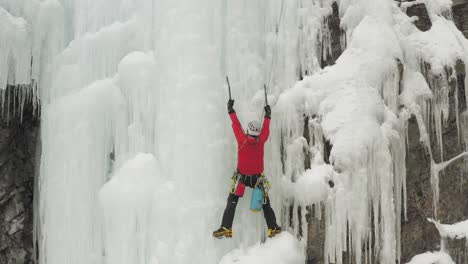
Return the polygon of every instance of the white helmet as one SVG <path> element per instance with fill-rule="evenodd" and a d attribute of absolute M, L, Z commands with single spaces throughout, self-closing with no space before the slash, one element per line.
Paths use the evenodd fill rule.
<path fill-rule="evenodd" d="M 261 130 L 261 126 L 260 122 L 256 121 L 252 121 L 248 123 L 247 134 L 253 136 L 259 136 Z"/>

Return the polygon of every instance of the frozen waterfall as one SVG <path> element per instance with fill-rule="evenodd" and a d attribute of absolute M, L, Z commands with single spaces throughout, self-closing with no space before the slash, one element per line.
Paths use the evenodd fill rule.
<path fill-rule="evenodd" d="M 81 264 L 302 263 L 306 261 L 308 222 L 312 216 L 325 222 L 325 236 L 323 256 L 325 263 L 343 263 L 343 252 L 356 263 L 399 264 L 401 223 L 406 217 L 406 157 L 408 120 L 415 115 L 420 133 L 420 140 L 430 155 L 434 213 L 437 219 L 439 173 L 453 161 L 466 156 L 466 151 L 453 159 L 444 159 L 441 129 L 449 114 L 448 93 L 459 91 L 453 79 L 458 61 L 468 62 L 468 43 L 450 19 L 451 0 L 418 0 L 427 6 L 434 26 L 428 32 L 419 32 L 404 11 L 413 4 L 384 0 L 241 0 L 237 1 L 201 0 L 0 0 L 0 85 L 31 85 L 35 100 L 40 101 L 42 152 L 39 185 L 39 203 L 36 228 L 40 264 Z M 268 240 L 263 215 L 248 210 L 249 189 L 238 205 L 233 228 L 235 236 L 229 240 L 216 240 L 210 235 L 220 224 L 236 159 L 236 146 L 226 108 L 228 96 L 225 75 L 230 77 L 233 98 L 241 123 L 261 119 L 264 103 L 263 84 L 268 86 L 268 100 L 273 108 L 270 138 L 265 150 L 265 172 L 272 185 L 269 197 L 285 233 Z M 332 4 L 339 6 L 342 54 L 335 64 L 321 69 L 322 62 L 334 52 L 328 20 L 333 13 Z M 466 133 L 464 115 L 456 110 L 458 135 Z M 430 131 L 434 131 L 438 149 L 431 149 Z"/>

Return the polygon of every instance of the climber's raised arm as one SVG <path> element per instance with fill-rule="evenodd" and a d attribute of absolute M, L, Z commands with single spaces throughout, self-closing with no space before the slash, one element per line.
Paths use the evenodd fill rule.
<path fill-rule="evenodd" d="M 271 109 L 269 105 L 266 105 L 265 108 L 265 116 L 262 129 L 260 134 L 259 137 L 260 142 L 266 142 L 268 139 L 270 132 L 270 127 L 271 113 Z"/>
<path fill-rule="evenodd" d="M 228 112 L 232 121 L 232 126 L 234 134 L 238 143 L 242 143 L 245 139 L 246 136 L 245 135 L 242 129 L 242 127 L 239 121 L 235 111 L 233 107 L 235 101 L 230 99 L 228 102 Z"/>

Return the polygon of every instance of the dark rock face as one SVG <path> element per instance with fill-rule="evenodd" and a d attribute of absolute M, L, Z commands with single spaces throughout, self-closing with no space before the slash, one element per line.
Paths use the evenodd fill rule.
<path fill-rule="evenodd" d="M 423 4 L 417 4 L 408 8 L 406 14 L 411 17 L 415 16 L 419 18 L 415 21 L 415 25 L 419 30 L 423 31 L 427 31 L 432 27 L 432 23 L 430 19 L 425 5 Z"/>
<path fill-rule="evenodd" d="M 336 61 L 342 52 L 341 42 L 340 37 L 342 33 L 340 26 L 340 21 L 338 5 L 335 1 L 332 5 L 332 9 L 333 11 L 332 15 L 327 18 L 325 22 L 326 22 L 328 27 L 330 31 L 331 39 L 330 38 L 332 50 L 330 55 L 329 53 L 325 58 L 321 58 L 321 68 L 331 65 L 335 64 Z M 324 54 L 323 49 L 320 54 Z"/>
<path fill-rule="evenodd" d="M 5 93 L 5 101 L 4 110 L 0 124 L 0 263 L 5 264 L 13 264 L 34 263 L 33 246 L 33 202 L 34 178 L 36 167 L 36 147 L 38 140 L 38 135 L 39 121 L 38 114 L 34 112 L 33 107 L 30 100 L 26 100 L 23 110 L 22 120 L 20 114 L 14 114 L 13 110 L 18 109 L 18 103 L 20 99 L 19 93 L 15 95 L 15 88 L 9 86 Z M 9 120 L 7 120 L 7 98 L 10 106 Z"/>
<path fill-rule="evenodd" d="M 436 251 L 440 249 L 440 236 L 435 226 L 426 219 L 434 218 L 433 197 L 430 180 L 430 156 L 423 146 L 419 141 L 419 132 L 416 122 L 413 118 L 409 124 L 408 134 L 409 140 L 409 150 L 407 154 L 407 205 L 408 221 L 402 220 L 402 262 L 404 263 L 410 260 L 412 256 L 429 251 Z M 468 205 L 468 191 L 466 187 L 468 183 L 464 161 L 461 159 L 453 163 L 440 173 L 440 196 L 438 208 L 438 219 L 443 223 L 450 224 L 461 221 L 466 220 L 468 216 L 465 209 Z M 452 158 L 463 152 L 465 147 L 462 138 L 458 136 L 456 119 L 455 96 L 458 97 L 458 109 L 460 113 L 466 110 L 465 95 L 465 88 L 463 84 L 464 74 L 458 74 L 458 96 L 453 81 L 449 96 L 450 102 L 450 116 L 448 122 L 443 125 L 443 151 L 444 161 Z M 431 146 L 436 164 L 441 162 L 440 150 L 436 143 L 434 127 L 430 130 L 431 138 Z"/>
<path fill-rule="evenodd" d="M 460 0 L 458 1 L 454 1 L 454 4 L 452 9 L 453 17 L 455 23 L 459 29 L 459 30 L 463 32 L 466 38 L 467 37 L 468 39 L 468 1 L 464 0 Z"/>
<path fill-rule="evenodd" d="M 413 118 L 408 125 L 409 149 L 407 156 L 407 189 L 408 221 L 402 220 L 402 235 L 401 239 L 402 263 L 409 261 L 412 256 L 429 251 L 435 251 L 440 249 L 440 238 L 437 230 L 433 224 L 427 221 L 427 218 L 434 218 L 433 203 L 433 197 L 430 180 L 430 156 L 419 141 L 419 132 L 416 122 Z M 467 187 L 468 179 L 465 162 L 461 159 L 453 163 L 440 173 L 440 196 L 438 210 L 438 219 L 443 223 L 450 224 L 468 219 L 468 191 Z M 448 122 L 443 125 L 443 161 L 448 160 L 463 152 L 465 148 L 462 135 L 458 135 L 456 119 L 456 108 L 455 97 L 458 97 L 458 110 L 460 114 L 466 110 L 464 79 L 465 79 L 465 64 L 460 61 L 455 69 L 457 80 L 448 80 L 451 87 L 449 97 L 450 101 L 450 116 Z M 455 24 L 462 30 L 468 30 L 468 2 L 453 6 L 453 16 Z M 465 250 L 463 246 L 465 242 L 449 241 L 449 252 L 456 263 L 463 263 L 465 255 L 461 253 Z M 440 151 L 439 147 L 436 143 L 434 127 L 429 129 L 431 136 L 431 146 L 435 162 L 441 162 Z M 427 13 L 421 6 L 414 15 L 422 17 Z M 432 79 L 430 69 L 425 74 L 426 79 Z M 422 30 L 431 26 L 420 25 Z M 435 86 L 430 88 L 434 90 Z"/>

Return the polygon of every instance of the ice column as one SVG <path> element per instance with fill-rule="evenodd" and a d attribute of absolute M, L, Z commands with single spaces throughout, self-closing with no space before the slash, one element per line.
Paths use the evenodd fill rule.
<path fill-rule="evenodd" d="M 43 149 L 41 165 L 41 173 L 39 186 L 40 196 L 40 260 L 40 264 L 57 264 L 68 263 L 72 264 L 95 263 L 101 263 L 102 247 L 98 191 L 106 180 L 111 163 L 111 154 L 114 150 L 113 144 L 115 128 L 120 124 L 119 118 L 123 117 L 123 102 L 120 92 L 110 79 L 95 82 L 86 87 L 78 93 L 63 97 L 49 105 L 45 105 L 43 109 L 42 135 Z"/>

